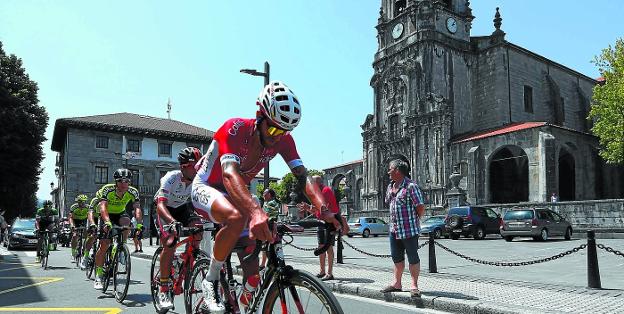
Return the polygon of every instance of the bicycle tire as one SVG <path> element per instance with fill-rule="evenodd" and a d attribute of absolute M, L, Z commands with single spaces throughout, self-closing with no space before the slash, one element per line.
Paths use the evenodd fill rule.
<path fill-rule="evenodd" d="M 197 259 L 193 266 L 190 277 L 185 281 L 184 300 L 186 313 L 203 313 L 199 310 L 198 306 L 200 306 L 203 300 L 203 297 L 201 287 L 201 283 L 208 272 L 210 263 L 210 259 L 202 259 Z M 195 295 L 199 295 L 200 302 L 193 302 Z M 200 289 L 197 289 L 196 280 L 199 279 L 198 281 Z"/>
<path fill-rule="evenodd" d="M 131 274 L 131 260 L 130 253 L 128 247 L 124 244 L 117 250 L 115 267 L 113 269 L 113 287 L 115 298 L 119 303 L 123 302 L 127 294 L 130 282 Z M 125 267 L 125 272 L 119 272 L 119 268 L 120 264 Z M 125 282 L 122 289 L 122 285 L 119 281 L 124 278 L 125 276 Z M 125 264 L 120 262 L 125 258 Z M 118 276 L 120 274 L 123 276 Z"/>
<path fill-rule="evenodd" d="M 280 313 L 290 312 L 290 308 L 297 309 L 297 305 L 287 297 L 282 303 L 280 299 L 280 283 L 283 288 L 284 295 L 288 295 L 288 293 L 292 296 L 297 289 L 309 291 L 309 296 L 315 295 L 318 299 L 318 303 L 310 304 L 310 300 L 300 301 L 298 306 L 306 305 L 305 312 L 308 312 L 307 306 L 317 306 L 325 311 L 321 312 L 314 308 L 313 309 L 315 313 L 343 314 L 344 313 L 339 303 L 334 295 L 328 287 L 317 278 L 308 272 L 294 269 L 286 270 L 284 278 L 279 283 L 275 280 L 269 287 L 264 300 L 262 310 L 262 314 L 273 313 L 276 311 Z M 288 309 L 281 309 L 282 305 L 288 306 Z M 296 293 L 300 297 L 302 293 Z M 274 310 L 275 305 L 279 308 Z"/>
<path fill-rule="evenodd" d="M 87 279 L 91 279 L 94 271 L 95 269 L 95 258 L 97 251 L 97 239 L 94 239 L 91 250 L 90 250 L 92 254 L 89 254 L 89 258 L 87 261 L 86 269 L 85 270 Z"/>
<path fill-rule="evenodd" d="M 154 254 L 152 258 L 150 269 L 150 281 L 151 295 L 153 302 L 154 307 L 157 313 L 162 314 L 166 313 L 170 310 L 166 309 L 162 309 L 159 302 L 158 295 L 159 291 L 160 265 L 160 256 L 163 249 L 162 247 L 158 247 Z M 158 269 L 159 270 L 155 271 L 156 267 L 156 263 L 158 263 Z"/>
<path fill-rule="evenodd" d="M 48 264 L 48 258 L 49 252 L 47 235 L 44 235 L 43 239 L 41 257 L 41 263 L 44 270 L 47 270 Z"/>
<path fill-rule="evenodd" d="M 114 265 L 112 264 L 116 262 L 116 258 L 114 261 L 112 257 L 112 252 L 113 244 L 111 244 L 107 250 L 105 255 L 104 268 L 104 275 L 102 279 L 102 292 L 104 293 L 107 291 L 111 277 L 111 275 Z"/>

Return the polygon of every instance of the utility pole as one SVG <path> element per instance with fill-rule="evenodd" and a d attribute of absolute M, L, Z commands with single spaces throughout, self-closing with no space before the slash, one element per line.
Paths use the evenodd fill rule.
<path fill-rule="evenodd" d="M 270 66 L 269 64 L 266 60 L 264 63 L 264 72 L 258 72 L 257 70 L 253 69 L 241 69 L 240 72 L 254 76 L 260 76 L 264 77 L 264 83 L 263 88 L 269 84 L 270 80 Z M 267 164 L 264 169 L 264 189 L 267 189 L 269 186 L 270 175 L 269 172 L 269 162 L 267 162 Z"/>

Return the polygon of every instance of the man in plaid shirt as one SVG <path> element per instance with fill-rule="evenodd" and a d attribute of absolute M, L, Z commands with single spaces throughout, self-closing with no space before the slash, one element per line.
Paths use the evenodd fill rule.
<path fill-rule="evenodd" d="M 402 291 L 401 277 L 405 266 L 405 255 L 407 254 L 412 283 L 410 293 L 411 297 L 420 297 L 420 292 L 418 288 L 418 278 L 420 271 L 420 261 L 418 253 L 418 239 L 420 231 L 420 219 L 424 213 L 424 207 L 422 194 L 420 189 L 416 183 L 410 179 L 409 174 L 410 167 L 408 163 L 400 158 L 390 161 L 388 175 L 390 176 L 391 182 L 387 189 L 385 200 L 390 208 L 390 222 L 389 235 L 391 254 L 394 264 L 394 282 L 382 290 L 382 292 L 389 292 Z"/>

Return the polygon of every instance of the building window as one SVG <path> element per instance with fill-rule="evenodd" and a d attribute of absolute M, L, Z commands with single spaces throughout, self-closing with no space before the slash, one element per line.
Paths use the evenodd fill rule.
<path fill-rule="evenodd" d="M 172 144 L 170 143 L 160 143 L 158 144 L 159 150 L 159 156 L 166 156 L 171 157 L 171 150 Z"/>
<path fill-rule="evenodd" d="M 99 166 L 95 166 L 95 183 L 98 184 L 104 184 L 108 183 L 108 167 Z"/>
<path fill-rule="evenodd" d="M 96 148 L 101 148 L 106 149 L 108 148 L 108 144 L 109 138 L 106 136 L 96 136 Z"/>
<path fill-rule="evenodd" d="M 128 139 L 127 142 L 127 152 L 140 152 L 141 141 L 136 139 Z"/>
<path fill-rule="evenodd" d="M 524 108 L 525 112 L 532 113 L 533 113 L 533 102 L 532 91 L 532 87 L 525 85 L 524 88 Z"/>
<path fill-rule="evenodd" d="M 406 0 L 396 0 L 395 2 L 394 13 L 394 17 L 398 16 L 399 15 L 405 11 L 406 7 Z"/>
<path fill-rule="evenodd" d="M 561 109 L 560 107 L 561 113 L 561 122 L 563 123 L 565 120 L 565 101 L 563 97 L 560 97 L 561 102 Z"/>
<path fill-rule="evenodd" d="M 399 133 L 399 115 L 394 115 L 389 118 L 389 130 L 390 138 L 393 139 L 398 138 L 400 134 Z"/>
<path fill-rule="evenodd" d="M 136 188 L 138 189 L 139 181 L 139 170 L 135 169 L 128 169 L 130 170 L 132 174 L 132 178 L 131 185 Z"/>

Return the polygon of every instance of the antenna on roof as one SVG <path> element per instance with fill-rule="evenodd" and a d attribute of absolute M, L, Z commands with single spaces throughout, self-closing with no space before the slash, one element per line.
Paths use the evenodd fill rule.
<path fill-rule="evenodd" d="M 168 98 L 167 107 L 167 111 L 168 119 L 172 119 L 170 117 L 171 109 L 172 107 L 170 98 Z"/>

